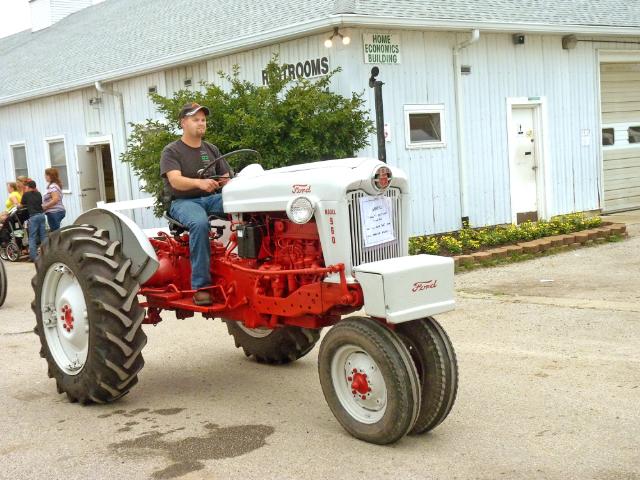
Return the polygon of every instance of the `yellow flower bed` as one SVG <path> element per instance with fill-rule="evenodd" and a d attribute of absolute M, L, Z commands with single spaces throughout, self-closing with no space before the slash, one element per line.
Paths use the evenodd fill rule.
<path fill-rule="evenodd" d="M 460 231 L 437 235 L 412 237 L 409 241 L 409 254 L 456 255 L 463 253 L 469 253 L 487 248 L 527 241 L 555 235 L 572 233 L 600 226 L 602 222 L 600 217 L 587 218 L 583 213 L 557 216 L 548 221 L 543 220 L 536 222 L 525 222 L 519 225 L 487 227 L 475 229 L 466 224 Z"/>

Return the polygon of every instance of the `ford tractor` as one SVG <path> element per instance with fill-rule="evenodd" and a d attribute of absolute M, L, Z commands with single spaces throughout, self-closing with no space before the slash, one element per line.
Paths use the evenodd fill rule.
<path fill-rule="evenodd" d="M 237 347 L 257 362 L 276 365 L 293 362 L 308 354 L 322 337 L 318 358 L 319 381 L 334 418 L 355 438 L 378 444 L 393 443 L 407 434 L 427 432 L 439 425 L 451 411 L 457 393 L 457 362 L 451 341 L 433 316 L 454 309 L 453 259 L 426 255 L 408 256 L 409 184 L 404 172 L 372 158 L 354 158 L 319 162 L 265 170 L 256 162 L 241 170 L 222 190 L 225 219 L 211 219 L 210 240 L 212 285 L 207 288 L 214 301 L 210 306 L 195 305 L 190 282 L 189 233 L 186 227 L 165 214 L 169 227 L 147 235 L 127 216 L 110 208 L 95 208 L 80 215 L 72 225 L 52 233 L 36 262 L 34 310 L 41 351 L 59 393 L 65 393 L 72 403 L 110 403 L 132 390 L 144 365 L 142 352 L 147 340 L 142 325 L 158 325 L 165 317 L 189 318 L 198 313 L 207 318 L 223 320 Z M 200 171 L 201 178 L 212 178 L 213 162 Z"/>

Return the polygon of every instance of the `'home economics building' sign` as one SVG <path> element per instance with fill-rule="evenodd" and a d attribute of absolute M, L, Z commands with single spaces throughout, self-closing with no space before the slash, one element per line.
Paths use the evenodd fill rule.
<path fill-rule="evenodd" d="M 400 54 L 400 39 L 399 35 L 385 34 L 363 34 L 364 62 L 368 64 L 397 64 L 401 63 Z"/>

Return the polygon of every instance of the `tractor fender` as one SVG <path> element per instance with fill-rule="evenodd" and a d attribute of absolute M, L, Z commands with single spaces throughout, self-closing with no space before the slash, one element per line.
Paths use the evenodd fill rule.
<path fill-rule="evenodd" d="M 119 212 L 100 208 L 94 208 L 83 213 L 75 220 L 74 225 L 80 225 L 87 224 L 108 231 L 111 241 L 119 241 L 121 245 L 121 252 L 132 261 L 131 270 L 141 286 L 158 270 L 159 262 L 157 256 L 146 235 L 134 221 Z"/>

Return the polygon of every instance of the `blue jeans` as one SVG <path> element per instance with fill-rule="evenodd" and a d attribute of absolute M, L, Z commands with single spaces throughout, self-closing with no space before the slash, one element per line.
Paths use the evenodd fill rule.
<path fill-rule="evenodd" d="M 41 212 L 30 217 L 28 225 L 29 241 L 29 256 L 32 261 L 35 261 L 37 254 L 37 249 L 38 245 L 44 242 L 46 234 L 45 229 L 45 215 Z"/>
<path fill-rule="evenodd" d="M 172 217 L 187 227 L 189 231 L 189 237 L 190 257 L 192 273 L 191 278 L 191 285 L 194 290 L 211 285 L 210 260 L 209 225 L 208 216 L 213 214 L 224 215 L 222 199 L 222 194 L 215 194 L 204 197 L 181 199 L 174 199 L 171 204 L 169 212 Z"/>
<path fill-rule="evenodd" d="M 66 213 L 65 209 L 61 211 L 49 212 L 45 212 L 50 231 L 54 231 L 60 228 L 61 221 L 65 218 Z"/>

